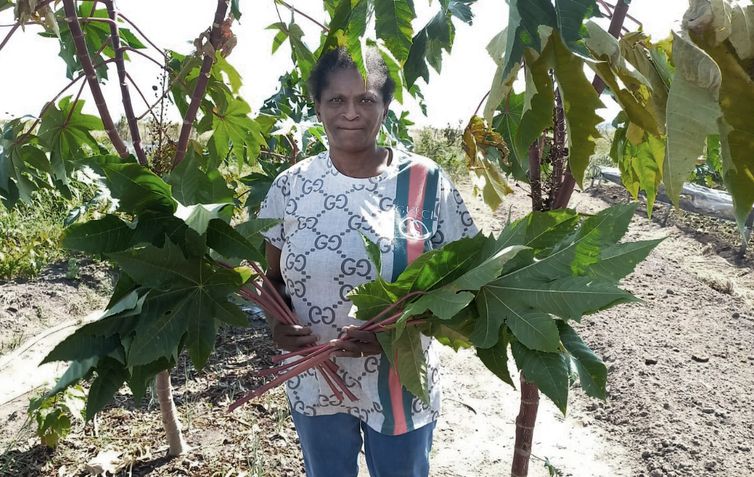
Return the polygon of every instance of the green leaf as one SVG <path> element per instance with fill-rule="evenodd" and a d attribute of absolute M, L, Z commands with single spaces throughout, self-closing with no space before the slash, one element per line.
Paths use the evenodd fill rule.
<path fill-rule="evenodd" d="M 528 180 L 527 169 L 528 171 L 528 151 L 519 151 L 516 144 L 515 138 L 518 132 L 523 113 L 524 101 L 524 93 L 518 93 L 510 92 L 498 109 L 499 113 L 494 116 L 492 124 L 495 130 L 501 134 L 505 142 L 509 147 L 509 154 L 507 163 L 504 161 L 500 163 L 500 167 L 506 174 L 511 176 L 515 179 L 524 181 Z"/>
<path fill-rule="evenodd" d="M 421 334 L 416 328 L 407 328 L 393 344 L 392 350 L 394 354 L 388 355 L 388 357 L 398 373 L 401 384 L 410 392 L 419 398 L 426 404 L 429 402 L 429 397 L 427 377 L 427 365 L 421 342 Z"/>
<path fill-rule="evenodd" d="M 231 150 L 236 159 L 239 166 L 243 164 L 247 156 L 255 159 L 258 155 L 262 145 L 265 141 L 261 133 L 261 129 L 258 123 L 249 116 L 252 108 L 242 99 L 239 97 L 230 99 L 226 104 L 216 105 L 212 120 L 213 133 L 210 139 L 210 151 L 220 160 L 224 160 Z"/>
<path fill-rule="evenodd" d="M 590 21 L 585 24 L 590 36 L 585 41 L 587 47 L 599 61 L 587 63 L 598 74 L 613 93 L 615 99 L 632 122 L 656 136 L 664 134 L 664 124 L 659 123 L 657 118 L 650 109 L 652 88 L 648 80 L 639 73 L 628 68 L 625 58 L 621 55 L 621 50 L 618 40 L 595 23 Z"/>
<path fill-rule="evenodd" d="M 596 138 L 600 137 L 596 126 L 603 120 L 596 114 L 596 110 L 604 107 L 591 83 L 586 77 L 584 71 L 584 62 L 564 45 L 560 37 L 556 32 L 549 36 L 553 46 L 552 63 L 563 103 L 563 107 L 565 114 L 569 152 L 568 165 L 578 185 L 582 185 L 584 172 L 594 151 Z"/>
<path fill-rule="evenodd" d="M 492 372 L 503 381 L 515 388 L 515 386 L 512 380 L 508 366 L 508 354 L 509 339 L 507 329 L 503 327 L 498 341 L 492 348 L 476 348 L 477 355 L 484 365 Z"/>
<path fill-rule="evenodd" d="M 560 31 L 565 42 L 571 49 L 578 50 L 577 42 L 582 39 L 581 32 L 584 19 L 595 15 L 599 15 L 599 10 L 595 0 L 555 0 L 555 9 L 557 16 L 557 24 Z"/>
<path fill-rule="evenodd" d="M 406 86 L 410 88 L 415 85 L 416 80 L 420 77 L 424 79 L 425 82 L 429 82 L 429 70 L 426 63 L 426 59 L 427 41 L 428 41 L 426 29 L 421 29 L 413 39 L 409 53 L 404 65 L 404 74 L 406 81 Z"/>
<path fill-rule="evenodd" d="M 506 324 L 518 341 L 529 349 L 547 352 L 557 352 L 559 348 L 560 342 L 558 328 L 555 321 L 549 314 L 535 311 L 530 313 L 519 314 L 513 313 L 509 314 L 506 320 Z"/>
<path fill-rule="evenodd" d="M 89 375 L 91 370 L 96 366 L 100 358 L 96 356 L 87 359 L 74 361 L 71 362 L 66 370 L 58 380 L 56 384 L 47 394 L 49 396 L 56 394 L 77 383 L 82 379 Z"/>
<path fill-rule="evenodd" d="M 528 152 L 531 145 L 542 133 L 544 129 L 552 127 L 553 107 L 555 101 L 554 86 L 549 71 L 551 67 L 554 42 L 550 41 L 540 56 L 536 59 L 533 51 L 529 49 L 525 52 L 526 63 L 527 67 L 525 76 L 526 80 L 526 93 L 521 120 L 515 140 L 515 149 L 519 152 L 521 159 L 528 158 Z"/>
<path fill-rule="evenodd" d="M 724 173 L 723 177 L 727 189 L 732 195 L 737 222 L 743 237 L 748 237 L 745 224 L 754 203 L 754 132 L 751 121 L 751 111 L 754 106 L 754 81 L 751 76 L 751 60 L 742 61 L 725 43 L 714 46 L 695 38 L 716 63 L 720 70 L 722 77 L 719 93 L 721 110 L 723 117 L 719 124 Z M 749 25 L 754 24 L 754 9 L 748 6 L 747 11 Z"/>
<path fill-rule="evenodd" d="M 475 322 L 473 330 L 468 339 L 478 348 L 489 348 L 495 345 L 498 341 L 500 334 L 500 329 L 504 322 L 509 309 L 506 304 L 499 299 L 489 287 L 483 287 L 478 292 L 475 302 L 479 317 Z"/>
<path fill-rule="evenodd" d="M 189 316 L 206 311 L 193 308 L 190 297 L 181 289 L 168 291 L 151 290 L 147 297 L 132 341 L 128 351 L 127 362 L 129 367 L 147 364 L 163 357 L 176 355 L 181 338 L 188 329 Z"/>
<path fill-rule="evenodd" d="M 200 156 L 190 152 L 184 160 L 174 169 L 170 173 L 165 182 L 171 185 L 173 197 L 182 204 L 186 205 L 220 203 L 233 203 L 234 193 L 228 186 L 226 181 L 217 170 L 204 171 L 206 166 Z"/>
<path fill-rule="evenodd" d="M 605 400 L 606 398 L 606 392 L 607 368 L 600 358 L 583 342 L 574 329 L 565 323 L 559 322 L 558 324 L 560 336 L 563 345 L 569 353 L 578 373 L 581 386 L 587 395 Z"/>
<path fill-rule="evenodd" d="M 689 177 L 698 157 L 702 154 L 706 137 L 719 132 L 718 119 L 722 116 L 718 102 L 720 85 L 722 80 L 719 67 L 710 56 L 688 39 L 673 33 L 673 59 L 676 69 L 670 89 L 667 106 L 667 158 L 664 169 L 664 181 L 666 192 L 674 204 L 678 205 L 683 184 Z"/>
<path fill-rule="evenodd" d="M 102 121 L 97 116 L 82 114 L 84 100 L 79 100 L 72 104 L 70 97 L 65 97 L 59 102 L 57 107 L 53 106 L 49 107 L 43 115 L 38 134 L 41 142 L 50 150 L 50 161 L 52 166 L 53 176 L 66 184 L 68 173 L 73 169 L 72 160 L 84 157 L 86 151 L 99 152 L 99 146 L 96 140 L 91 134 L 95 131 L 105 130 Z"/>
<path fill-rule="evenodd" d="M 542 50 L 540 38 L 540 26 L 548 26 L 554 28 L 557 26 L 557 15 L 550 0 L 524 0 L 515 2 L 518 13 L 520 17 L 520 25 L 523 29 L 525 33 L 518 34 L 520 41 L 525 45 L 533 48 L 538 51 Z M 511 11 L 515 4 L 511 1 Z M 511 28 L 511 24 L 509 20 L 509 28 Z"/>
<path fill-rule="evenodd" d="M 636 200 L 639 189 L 645 191 L 647 199 L 647 212 L 650 219 L 658 189 L 662 180 L 662 173 L 666 150 L 664 141 L 648 133 L 644 133 L 642 142 L 635 146 L 630 140 L 625 142 L 623 156 L 619 158 L 619 166 L 621 170 L 621 180 Z M 631 172 L 624 173 L 627 169 Z"/>
<path fill-rule="evenodd" d="M 118 336 L 112 335 L 104 335 L 94 334 L 91 327 L 85 326 L 70 335 L 57 345 L 47 354 L 40 364 L 58 361 L 82 361 L 105 356 L 116 349 L 120 344 L 120 340 Z"/>
<path fill-rule="evenodd" d="M 130 375 L 127 381 L 128 385 L 132 392 L 134 401 L 138 403 L 143 399 L 147 388 L 154 379 L 156 375 L 162 371 L 171 369 L 175 366 L 175 361 L 167 358 L 162 358 L 148 364 L 140 366 L 135 366 L 130 368 Z"/>
<path fill-rule="evenodd" d="M 197 273 L 200 266 L 200 259 L 186 259 L 181 250 L 171 240 L 166 240 L 164 247 L 160 248 L 150 245 L 143 247 L 110 254 L 119 266 L 138 283 L 151 288 L 157 288 L 164 284 L 197 284 Z"/>
<path fill-rule="evenodd" d="M 378 38 L 382 39 L 395 58 L 402 64 L 408 57 L 410 48 L 412 43 L 413 31 L 411 22 L 416 16 L 414 10 L 412 0 L 374 0 L 375 22 L 376 34 Z"/>
<path fill-rule="evenodd" d="M 131 245 L 134 231 L 130 225 L 113 215 L 107 215 L 101 219 L 80 223 L 73 224 L 65 229 L 62 244 L 66 249 L 77 250 L 92 253 L 105 253 L 125 250 Z"/>
<path fill-rule="evenodd" d="M 128 377 L 128 373 L 122 365 L 113 359 L 104 359 L 99 362 L 96 369 L 97 376 L 92 383 L 87 400 L 85 417 L 86 415 L 86 421 L 92 419 L 96 413 L 102 410 L 112 399 L 115 393 L 117 392 Z"/>
<path fill-rule="evenodd" d="M 498 300 L 505 303 L 512 309 L 531 308 L 558 316 L 566 320 L 572 319 L 579 320 L 582 315 L 593 313 L 623 303 L 638 301 L 636 298 L 607 281 L 590 277 L 568 277 L 560 278 L 550 281 L 542 281 L 534 279 L 524 279 L 520 276 L 511 279 L 507 275 L 484 288 Z"/>
<path fill-rule="evenodd" d="M 381 259 L 381 253 L 378 245 L 371 241 L 367 236 L 362 233 L 360 233 L 365 248 L 368 256 L 371 262 L 375 265 L 376 269 L 376 276 L 380 276 L 382 268 Z"/>
<path fill-rule="evenodd" d="M 113 156 L 96 156 L 85 162 L 92 167 L 99 173 L 103 175 L 112 197 L 118 200 L 118 210 L 129 213 L 139 214 L 148 211 L 167 211 L 172 213 L 176 209 L 176 204 L 171 194 L 171 187 L 159 177 L 145 167 L 135 163 L 123 163 L 117 158 Z"/>
<path fill-rule="evenodd" d="M 209 222 L 207 233 L 207 245 L 218 253 L 227 258 L 246 259 L 255 262 L 263 261 L 264 257 L 260 251 L 255 247 L 241 234 L 224 221 L 219 219 L 214 219 Z"/>
<path fill-rule="evenodd" d="M 469 304 L 474 298 L 474 294 L 467 292 L 457 292 L 446 287 L 430 292 L 409 304 L 405 309 L 401 319 L 420 314 L 429 309 L 434 315 L 442 320 L 447 320 L 452 318 Z"/>
<path fill-rule="evenodd" d="M 233 17 L 237 20 L 240 20 L 241 14 L 239 6 L 240 2 L 240 0 L 231 0 L 231 13 Z"/>
<path fill-rule="evenodd" d="M 568 397 L 569 381 L 569 362 L 565 353 L 547 353 L 530 350 L 518 342 L 513 342 L 511 346 L 513 356 L 519 369 L 523 371 L 527 381 L 535 383 L 543 394 L 550 398 L 562 413 L 566 415 Z"/>
<path fill-rule="evenodd" d="M 598 277 L 614 282 L 616 282 L 632 272 L 637 264 L 645 259 L 648 255 L 663 239 L 649 240 L 617 244 L 603 250 L 601 254 L 600 261 L 592 265 L 588 268 L 587 275 Z"/>

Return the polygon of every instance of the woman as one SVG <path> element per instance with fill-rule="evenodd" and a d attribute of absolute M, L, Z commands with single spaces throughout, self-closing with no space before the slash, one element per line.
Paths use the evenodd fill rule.
<path fill-rule="evenodd" d="M 296 164 L 276 178 L 261 209 L 259 217 L 283 219 L 281 224 L 266 233 L 268 276 L 289 294 L 294 312 L 304 326 L 288 326 L 271 320 L 273 338 L 280 349 L 291 350 L 334 339 L 344 332 L 354 338 L 338 354 L 335 359 L 350 390 L 359 398 L 356 402 L 338 400 L 315 369 L 290 380 L 286 386 L 309 477 L 357 476 L 357 459 L 363 437 L 367 463 L 372 477 L 427 476 L 433 429 L 440 410 L 440 393 L 437 355 L 429 338 L 424 338 L 431 398 L 428 406 L 401 387 L 374 334 L 356 330 L 360 322 L 348 316 L 352 306 L 347 294 L 355 287 L 376 277 L 377 271 L 366 255 L 361 233 L 380 246 L 383 278 L 393 280 L 421 252 L 477 232 L 461 197 L 436 164 L 425 158 L 378 145 L 375 140 L 387 113 L 395 86 L 378 51 L 367 51 L 366 60 L 368 75 L 366 85 L 346 50 L 340 49 L 323 55 L 308 79 L 318 118 L 323 122 L 328 139 L 329 151 Z"/>

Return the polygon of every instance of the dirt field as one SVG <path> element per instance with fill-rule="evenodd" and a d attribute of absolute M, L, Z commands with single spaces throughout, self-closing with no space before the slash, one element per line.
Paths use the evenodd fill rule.
<path fill-rule="evenodd" d="M 604 358 L 609 368 L 607 402 L 594 401 L 574 388 L 566 419 L 544 398 L 540 404 L 530 476 L 547 476 L 545 458 L 564 476 L 754 476 L 754 274 L 751 249 L 746 260 L 736 260 L 737 240 L 732 224 L 672 213 L 665 228 L 658 223 L 664 210 L 656 210 L 654 222 L 637 212 L 628 235 L 632 239 L 668 237 L 623 285 L 644 301 L 585 318 L 578 329 L 589 345 Z M 176 400 L 192 452 L 181 458 L 168 460 L 155 402 L 135 406 L 125 388 L 115 404 L 86 426 L 76 424 L 75 431 L 53 452 L 40 447 L 28 429 L 19 430 L 25 418 L 26 388 L 7 389 L 0 410 L 0 475 L 86 476 L 85 464 L 104 451 L 115 450 L 112 466 L 118 475 L 190 476 L 302 476 L 296 439 L 281 391 L 229 415 L 225 410 L 230 400 L 255 383 L 246 378 L 250 370 L 267 365 L 272 351 L 262 322 L 254 321 L 251 330 L 224 330 L 218 342 L 218 352 L 206 369 L 198 373 L 185 363 L 173 372 Z M 518 407 L 518 394 L 491 375 L 468 354 L 448 351 L 444 355 L 444 416 L 438 425 L 432 457 L 432 476 L 500 476 L 509 473 L 515 415 Z M 51 328 L 72 325 L 103 304 L 111 280 L 102 265 L 83 266 L 80 280 L 65 279 L 63 268 L 52 268 L 44 279 L 21 283 L 0 283 L 0 378 L 6 387 L 19 382 L 13 374 L 36 375 L 35 366 L 57 334 L 33 340 Z M 488 230 L 499 230 L 510 212 L 515 219 L 528 211 L 528 198 L 519 191 L 493 217 L 462 187 L 477 222 Z M 571 206 L 588 214 L 627 198 L 619 187 L 605 185 L 591 192 L 574 194 Z"/>

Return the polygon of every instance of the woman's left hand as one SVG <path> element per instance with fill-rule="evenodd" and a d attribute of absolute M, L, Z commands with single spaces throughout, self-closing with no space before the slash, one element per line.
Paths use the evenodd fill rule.
<path fill-rule="evenodd" d="M 382 348 L 378 341 L 374 332 L 364 331 L 359 330 L 357 326 L 347 326 L 342 328 L 343 334 L 351 339 L 340 342 L 339 346 L 340 350 L 335 352 L 333 356 L 342 357 L 363 357 L 382 353 Z"/>

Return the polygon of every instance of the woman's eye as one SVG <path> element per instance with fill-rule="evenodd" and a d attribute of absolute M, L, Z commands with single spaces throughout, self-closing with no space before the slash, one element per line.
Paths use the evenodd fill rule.
<path fill-rule="evenodd" d="M 342 102 L 342 98 L 338 97 L 333 97 L 335 98 L 331 98 L 330 101 L 332 103 L 340 103 Z"/>
<path fill-rule="evenodd" d="M 375 101 L 374 99 L 370 98 L 362 98 L 361 102 L 362 101 L 364 103 L 374 103 Z"/>

